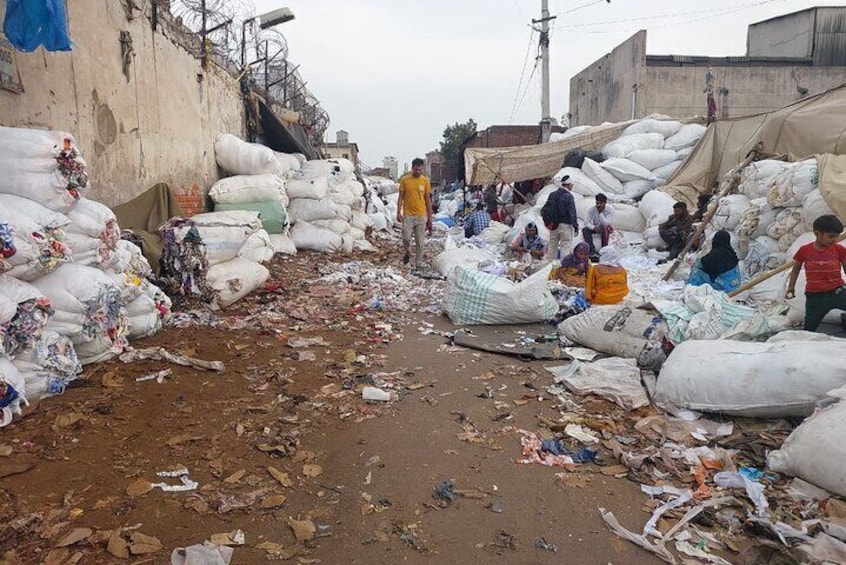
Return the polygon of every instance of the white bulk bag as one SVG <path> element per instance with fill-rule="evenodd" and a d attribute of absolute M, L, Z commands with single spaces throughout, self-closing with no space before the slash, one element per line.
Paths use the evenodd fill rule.
<path fill-rule="evenodd" d="M 634 151 L 650 149 L 659 149 L 664 148 L 664 136 L 659 133 L 645 133 L 639 134 L 628 135 L 611 142 L 604 147 L 602 152 L 607 158 L 618 157 L 627 157 Z"/>
<path fill-rule="evenodd" d="M 666 181 L 679 167 L 682 163 L 682 161 L 677 160 L 662 166 L 652 171 L 654 177 L 662 182 Z"/>
<path fill-rule="evenodd" d="M 658 190 L 653 190 L 644 195 L 639 204 L 638 209 L 645 219 L 649 227 L 657 226 L 667 220 L 673 213 L 673 207 L 676 202 L 673 198 L 666 193 Z"/>
<path fill-rule="evenodd" d="M 222 134 L 217 137 L 215 144 L 215 155 L 216 161 L 221 168 L 234 175 L 254 175 L 270 173 L 282 176 L 285 172 L 271 149 L 263 145 L 254 143 L 248 143 L 231 134 Z"/>
<path fill-rule="evenodd" d="M 345 254 L 349 254 L 353 251 L 355 244 L 355 240 L 350 233 L 346 233 L 341 235 L 341 242 L 342 240 L 341 248 L 341 252 Z"/>
<path fill-rule="evenodd" d="M 665 138 L 674 135 L 680 130 L 682 126 L 681 122 L 668 120 L 659 120 L 648 118 L 639 121 L 627 127 L 622 134 L 622 136 L 627 136 L 636 134 L 657 133 L 661 135 Z"/>
<path fill-rule="evenodd" d="M 608 355 L 627 358 L 637 358 L 648 342 L 644 336 L 654 324 L 655 314 L 623 305 L 611 305 L 609 306 L 593 306 L 584 312 L 566 319 L 558 326 L 558 332 L 569 340 Z"/>
<path fill-rule="evenodd" d="M 381 212 L 372 213 L 367 215 L 371 220 L 375 231 L 388 231 L 392 224 L 390 220 L 387 215 Z"/>
<path fill-rule="evenodd" d="M 475 268 L 481 263 L 493 260 L 497 257 L 486 249 L 481 249 L 471 246 L 458 248 L 453 244 L 435 257 L 433 265 L 438 272 L 446 277 L 451 277 L 459 266 Z"/>
<path fill-rule="evenodd" d="M 678 159 L 676 152 L 668 149 L 648 149 L 646 150 L 638 150 L 631 153 L 628 157 L 629 160 L 641 166 L 650 171 L 657 169 Z"/>
<path fill-rule="evenodd" d="M 81 198 L 75 207 L 67 213 L 69 224 L 65 229 L 66 232 L 79 234 L 101 239 L 113 249 L 120 237 L 120 229 L 115 215 L 110 208 L 96 201 L 85 198 Z"/>
<path fill-rule="evenodd" d="M 286 175 L 292 172 L 298 171 L 301 167 L 301 163 L 296 155 L 283 153 L 275 151 L 273 152 L 279 164 L 279 169 L 281 173 Z"/>
<path fill-rule="evenodd" d="M 329 230 L 323 229 L 313 225 L 305 221 L 297 221 L 290 231 L 290 236 L 298 250 L 311 250 L 321 252 L 334 252 L 340 250 L 342 243 L 341 236 Z"/>
<path fill-rule="evenodd" d="M 346 233 L 350 230 L 350 224 L 342 219 L 334 219 L 330 220 L 315 220 L 309 223 L 320 228 L 329 230 L 339 235 L 342 235 Z"/>
<path fill-rule="evenodd" d="M 778 207 L 800 207 L 805 196 L 819 187 L 819 173 L 816 159 L 812 158 L 801 162 L 795 163 L 789 168 L 775 176 L 772 181 L 767 197 L 768 202 L 772 205 Z"/>
<path fill-rule="evenodd" d="M 654 394 L 654 401 L 660 406 L 748 417 L 776 418 L 808 415 L 813 411 L 815 403 L 824 398 L 827 392 L 846 385 L 846 373 L 843 369 L 843 361 L 846 357 L 846 340 L 834 338 L 822 339 L 812 335 L 812 341 L 808 341 L 805 332 L 783 332 L 765 343 L 728 340 L 708 340 L 686 341 L 676 347 L 662 367 Z"/>
<path fill-rule="evenodd" d="M 284 206 L 288 206 L 288 199 L 283 178 L 274 174 L 263 174 L 259 175 L 241 175 L 225 178 L 218 181 L 210 188 L 209 195 L 215 203 L 224 204 L 241 204 L 270 201 L 278 201 Z"/>
<path fill-rule="evenodd" d="M 339 216 L 339 206 L 330 199 L 315 200 L 303 198 L 298 198 L 291 200 L 288 210 L 289 216 L 296 222 L 302 221 L 311 222 L 318 220 L 332 220 Z"/>
<path fill-rule="evenodd" d="M 71 221 L 67 215 L 53 211 L 35 201 L 15 195 L 0 193 L 0 217 L 8 217 L 12 219 L 17 216 L 22 215 L 30 219 L 44 230 L 65 229 Z M 87 199 L 81 199 L 82 202 Z"/>
<path fill-rule="evenodd" d="M 660 236 L 658 225 L 649 227 L 643 232 L 644 243 L 648 249 L 658 249 L 665 246 L 666 244 Z"/>
<path fill-rule="evenodd" d="M 309 160 L 301 166 L 300 170 L 294 175 L 294 178 L 304 180 L 311 180 L 323 177 L 327 179 L 332 174 L 340 170 L 339 165 L 332 160 Z"/>
<path fill-rule="evenodd" d="M 352 237 L 353 241 L 357 241 L 366 240 L 366 235 L 365 231 L 354 227 L 350 226 L 348 234 Z"/>
<path fill-rule="evenodd" d="M 707 129 L 705 126 L 698 124 L 688 124 L 681 127 L 677 133 L 667 138 L 664 144 L 664 148 L 674 150 L 678 150 L 695 145 L 704 134 Z"/>
<path fill-rule="evenodd" d="M 25 385 L 27 400 L 32 401 L 54 394 L 60 394 L 68 383 L 73 380 L 83 371 L 72 343 L 68 338 L 46 329 L 32 345 L 14 358 L 13 363 L 25 381 Z"/>
<path fill-rule="evenodd" d="M 677 150 L 676 152 L 676 160 L 682 161 L 682 162 L 686 160 L 688 156 L 692 153 L 695 147 L 690 145 L 689 147 Z"/>
<path fill-rule="evenodd" d="M 610 158 L 599 164 L 604 169 L 609 172 L 621 182 L 626 182 L 636 180 L 650 180 L 653 176 L 651 171 L 636 163 L 626 158 Z"/>
<path fill-rule="evenodd" d="M 738 187 L 739 192 L 746 195 L 751 199 L 763 198 L 767 198 L 773 179 L 782 172 L 791 168 L 793 164 L 780 160 L 762 160 L 751 163 L 742 170 L 740 183 Z"/>
<path fill-rule="evenodd" d="M 751 240 L 748 245 L 748 249 L 744 259 L 744 273 L 750 277 L 777 267 L 781 265 L 784 261 L 785 255 L 779 252 L 778 241 L 768 236 L 764 235 Z"/>
<path fill-rule="evenodd" d="M 813 222 L 821 216 L 833 214 L 833 212 L 824 199 L 819 189 L 816 189 L 807 194 L 803 199 L 800 212 L 803 226 L 805 230 L 812 230 Z"/>
<path fill-rule="evenodd" d="M 251 235 L 245 242 L 236 256 L 258 263 L 263 263 L 271 260 L 275 252 L 268 233 L 265 230 L 261 229 Z"/>
<path fill-rule="evenodd" d="M 722 229 L 730 231 L 734 231 L 740 223 L 749 205 L 749 200 L 745 195 L 739 194 L 736 194 L 723 197 L 719 201 L 718 206 L 713 219 L 713 225 L 718 229 Z"/>
<path fill-rule="evenodd" d="M 295 256 L 297 253 L 297 249 L 295 244 L 288 234 L 270 234 L 270 240 L 275 252 L 287 255 Z"/>
<path fill-rule="evenodd" d="M 46 230 L 29 217 L 22 214 L 17 214 L 12 210 L 8 210 L 13 215 L 3 217 L 7 210 L 0 210 L 0 222 L 7 223 L 12 229 L 14 245 L 17 253 L 5 259 L 12 268 L 5 274 L 11 277 L 25 281 L 32 281 L 41 276 L 52 271 L 72 259 L 72 248 L 65 243 L 66 236 L 62 230 Z"/>
<path fill-rule="evenodd" d="M 613 204 L 614 213 L 613 227 L 618 230 L 642 233 L 646 227 L 646 220 L 635 206 L 620 204 Z"/>
<path fill-rule="evenodd" d="M 551 264 L 519 283 L 514 283 L 504 278 L 475 270 L 467 267 L 458 267 L 449 278 L 443 300 L 443 309 L 455 325 L 482 325 L 515 324 L 539 322 L 553 318 L 558 311 L 558 303 L 547 288 L 547 282 L 551 268 Z"/>
<path fill-rule="evenodd" d="M 830 393 L 841 400 L 835 404 L 818 411 L 806 420 L 789 435 L 780 449 L 770 452 L 767 457 L 767 465 L 770 470 L 797 477 L 842 497 L 846 496 L 846 475 L 843 471 L 846 460 L 846 444 L 843 440 L 846 430 L 846 402 L 842 401 L 844 390 L 837 390 Z"/>
<path fill-rule="evenodd" d="M 623 185 L 615 176 L 606 170 L 598 163 L 589 158 L 585 158 L 583 165 L 582 170 L 600 189 L 601 191 L 606 193 L 621 194 L 623 191 Z"/>
<path fill-rule="evenodd" d="M 0 167 L 5 172 L 0 178 L 0 193 L 17 195 L 34 201 L 54 211 L 67 212 L 88 192 L 88 183 L 85 160 L 79 155 L 76 141 L 72 135 L 64 132 L 18 128 L 0 127 Z M 69 176 L 76 173 L 63 172 L 58 160 L 61 157 L 81 168 L 82 174 L 76 181 Z"/>
<path fill-rule="evenodd" d="M 196 215 L 191 218 L 202 240 L 209 266 L 234 259 L 247 240 L 252 234 L 261 229 L 261 223 L 257 212 L 234 210 L 232 211 L 203 213 Z"/>
<path fill-rule="evenodd" d="M 561 180 L 565 175 L 569 176 L 568 182 L 572 183 L 573 186 L 571 192 L 585 196 L 594 196 L 604 191 L 601 187 L 584 172 L 580 169 L 569 167 L 564 167 L 553 177 L 552 182 L 554 186 L 551 192 L 560 185 Z M 539 196 L 535 201 L 542 206 Z"/>
<path fill-rule="evenodd" d="M 346 205 L 352 207 L 358 199 L 350 187 L 351 183 L 343 182 L 333 186 L 328 190 L 328 196 L 334 203 Z"/>
<path fill-rule="evenodd" d="M 660 182 L 656 180 L 634 180 L 623 183 L 623 192 L 622 197 L 629 200 L 637 200 L 658 186 Z"/>
<path fill-rule="evenodd" d="M 352 219 L 350 223 L 351 226 L 364 231 L 368 228 L 374 225 L 373 219 L 368 215 L 362 212 L 358 211 L 354 211 L 352 215 Z"/>
<path fill-rule="evenodd" d="M 329 188 L 326 175 L 310 179 L 291 179 L 286 182 L 286 192 L 290 200 L 301 199 L 309 199 L 320 200 L 327 197 Z"/>
<path fill-rule="evenodd" d="M 207 273 L 207 282 L 217 293 L 214 303 L 212 308 L 224 308 L 229 306 L 264 285 L 269 276 L 269 271 L 261 264 L 242 258 L 237 258 L 210 267 Z"/>

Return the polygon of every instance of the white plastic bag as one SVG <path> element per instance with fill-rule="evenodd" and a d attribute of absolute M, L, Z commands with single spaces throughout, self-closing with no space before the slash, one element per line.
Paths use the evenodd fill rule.
<path fill-rule="evenodd" d="M 0 217 L 9 217 L 13 218 L 20 215 L 28 217 L 43 230 L 65 229 L 70 222 L 69 217 L 61 213 L 53 211 L 35 201 L 24 198 L 16 195 L 0 193 Z"/>
<path fill-rule="evenodd" d="M 671 177 L 673 173 L 677 170 L 682 163 L 682 161 L 677 160 L 662 166 L 652 171 L 654 177 L 662 183 Z"/>
<path fill-rule="evenodd" d="M 748 417 L 774 418 L 809 415 L 813 411 L 815 403 L 824 398 L 827 392 L 846 385 L 846 373 L 843 369 L 843 361 L 846 357 L 846 340 L 836 338 L 807 340 L 805 332 L 784 332 L 766 343 L 723 340 L 687 341 L 676 347 L 662 367 L 654 395 L 655 402 L 661 406 Z M 808 371 L 809 360 L 813 360 L 813 371 Z"/>
<path fill-rule="evenodd" d="M 558 304 L 547 288 L 547 281 L 551 268 L 551 264 L 519 283 L 514 283 L 504 278 L 482 272 L 466 267 L 458 267 L 448 280 L 443 300 L 443 308 L 455 325 L 509 324 L 532 323 L 552 319 L 558 311 Z"/>
<path fill-rule="evenodd" d="M 713 225 L 718 229 L 722 229 L 730 231 L 734 231 L 740 223 L 749 205 L 749 200 L 745 195 L 739 194 L 735 194 L 721 198 L 713 219 Z"/>
<path fill-rule="evenodd" d="M 614 216 L 613 227 L 619 230 L 633 232 L 643 232 L 646 227 L 646 220 L 636 207 L 624 204 L 613 204 L 615 214 Z"/>
<path fill-rule="evenodd" d="M 628 157 L 629 160 L 640 165 L 650 171 L 652 171 L 679 159 L 675 151 L 667 149 L 648 149 L 646 150 L 638 150 L 631 153 Z"/>
<path fill-rule="evenodd" d="M 653 190 L 644 195 L 639 204 L 638 209 L 644 217 L 649 227 L 657 226 L 666 221 L 673 212 L 673 207 L 676 202 L 671 196 L 659 190 Z"/>
<path fill-rule="evenodd" d="M 623 191 L 623 185 L 615 176 L 600 166 L 600 164 L 589 158 L 585 158 L 582 168 L 582 171 L 599 187 L 601 191 L 606 193 L 621 194 Z"/>
<path fill-rule="evenodd" d="M 270 240 L 275 252 L 287 255 L 295 256 L 297 253 L 297 248 L 290 236 L 286 234 L 270 234 Z"/>
<path fill-rule="evenodd" d="M 628 359 L 616 357 L 611 357 L 588 363 L 572 362 L 578 364 L 574 372 L 570 366 L 554 367 L 547 367 L 548 371 L 554 375 L 556 383 L 563 384 L 570 391 L 580 395 L 592 394 L 609 400 L 628 410 L 632 410 L 649 405 L 649 400 L 641 384 L 641 372 L 635 359 Z"/>
<path fill-rule="evenodd" d="M 327 198 L 329 189 L 327 176 L 322 176 L 309 179 L 291 179 L 286 182 L 286 191 L 288 196 L 291 201 L 298 199 L 304 199 L 321 200 Z"/>
<path fill-rule="evenodd" d="M 818 189 L 819 183 L 819 171 L 815 157 L 807 160 L 792 164 L 791 166 L 773 178 L 767 197 L 769 204 L 778 207 L 797 207 L 801 205 L 804 198 L 811 192 Z"/>
<path fill-rule="evenodd" d="M 841 399 L 840 402 L 818 411 L 805 421 L 789 435 L 780 449 L 770 452 L 767 457 L 767 465 L 770 470 L 800 478 L 842 497 L 846 495 L 846 475 L 843 471 L 846 460 L 846 444 L 843 440 L 846 429 L 846 402 L 841 401 L 844 395 L 843 389 L 831 392 Z"/>
<path fill-rule="evenodd" d="M 343 243 L 341 236 L 329 230 L 319 228 L 305 221 L 297 221 L 290 232 L 290 236 L 298 250 L 310 250 L 329 253 L 337 251 L 341 249 Z"/>
<path fill-rule="evenodd" d="M 606 170 L 616 177 L 621 182 L 625 182 L 637 180 L 649 180 L 653 178 L 651 171 L 629 159 L 625 158 L 611 158 L 599 164 L 602 168 Z"/>
<path fill-rule="evenodd" d="M 349 232 L 351 224 L 341 219 L 333 219 L 331 220 L 315 220 L 311 222 L 313 225 L 320 228 L 329 230 L 339 235 L 342 235 Z"/>
<path fill-rule="evenodd" d="M 607 158 L 618 157 L 627 157 L 634 151 L 650 149 L 659 149 L 664 148 L 664 136 L 659 133 L 644 133 L 638 134 L 627 135 L 609 143 L 604 147 L 602 152 Z"/>
<path fill-rule="evenodd" d="M 236 211 L 214 212 L 195 215 L 191 218 L 195 225 L 202 240 L 208 261 L 209 266 L 229 261 L 235 258 L 249 237 L 262 228 L 258 212 Z"/>
<path fill-rule="evenodd" d="M 628 358 L 637 358 L 648 342 L 645 336 L 650 328 L 656 327 L 655 315 L 648 312 L 623 305 L 593 306 L 584 312 L 566 319 L 558 326 L 558 331 L 568 339 L 579 344 L 612 356 Z"/>
<path fill-rule="evenodd" d="M 285 181 L 276 174 L 263 174 L 259 175 L 241 175 L 225 178 L 218 181 L 210 188 L 209 195 L 215 203 L 224 204 L 240 204 L 269 201 L 278 201 L 285 207 L 289 203 L 285 187 Z"/>
<path fill-rule="evenodd" d="M 569 167 L 564 167 L 553 178 L 553 184 L 555 185 L 552 190 L 553 192 L 560 183 L 561 179 L 566 175 L 569 176 L 568 182 L 572 183 L 573 187 L 571 192 L 585 196 L 594 196 L 604 190 L 592 179 L 580 169 Z M 541 206 L 543 205 L 538 197 L 537 201 Z"/>
<path fill-rule="evenodd" d="M 698 124 L 688 124 L 681 127 L 677 133 L 667 138 L 664 144 L 664 148 L 674 150 L 678 150 L 695 145 L 704 134 L 707 129 L 705 126 Z"/>
<path fill-rule="evenodd" d="M 212 307 L 224 308 L 229 306 L 264 285 L 269 276 L 269 271 L 261 264 L 239 257 L 227 262 L 218 264 L 210 267 L 207 273 L 207 283 L 218 293 Z"/>
<path fill-rule="evenodd" d="M 239 251 L 237 256 L 258 263 L 263 263 L 271 260 L 275 252 L 268 233 L 262 229 L 252 234 L 245 242 Z"/>
<path fill-rule="evenodd" d="M 668 120 L 659 120 L 648 118 L 639 121 L 627 127 L 621 136 L 627 136 L 636 134 L 657 133 L 665 138 L 674 135 L 680 130 L 682 126 L 681 122 Z"/>
<path fill-rule="evenodd" d="M 231 134 L 222 134 L 217 137 L 215 144 L 215 155 L 218 165 L 223 169 L 234 175 L 256 175 L 270 173 L 282 176 L 285 172 L 271 149 L 260 144 L 248 143 Z"/>
<path fill-rule="evenodd" d="M 352 215 L 352 219 L 350 223 L 351 227 L 364 231 L 369 227 L 373 227 L 374 223 L 372 218 L 363 212 L 358 211 L 354 211 Z"/>
<path fill-rule="evenodd" d="M 289 216 L 296 222 L 302 221 L 311 222 L 318 220 L 330 220 L 341 217 L 341 206 L 337 204 L 328 198 L 317 200 L 301 198 L 291 200 L 288 210 Z M 348 208 L 350 217 L 352 211 Z"/>
<path fill-rule="evenodd" d="M 658 186 L 660 182 L 656 180 L 634 180 L 623 183 L 623 193 L 622 195 L 625 199 L 633 201 L 639 199 Z"/>

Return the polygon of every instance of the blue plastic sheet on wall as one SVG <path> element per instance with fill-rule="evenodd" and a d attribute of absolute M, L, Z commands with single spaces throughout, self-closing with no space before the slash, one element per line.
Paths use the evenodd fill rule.
<path fill-rule="evenodd" d="M 67 27 L 67 18 L 65 0 L 7 0 L 3 31 L 10 43 L 18 50 L 24 52 L 31 52 L 41 46 L 50 51 L 71 51 L 71 43 Z"/>

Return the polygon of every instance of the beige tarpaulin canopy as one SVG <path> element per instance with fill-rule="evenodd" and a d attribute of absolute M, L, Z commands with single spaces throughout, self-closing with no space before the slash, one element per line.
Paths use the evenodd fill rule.
<path fill-rule="evenodd" d="M 564 158 L 569 151 L 578 148 L 586 150 L 600 150 L 608 143 L 619 137 L 624 129 L 634 122 L 626 122 L 599 126 L 591 129 L 587 132 L 559 141 L 537 145 L 500 148 L 466 148 L 465 153 L 465 178 L 468 185 L 486 185 L 504 181 L 510 183 L 553 176 L 561 169 Z"/>
<path fill-rule="evenodd" d="M 695 205 L 698 194 L 707 192 L 730 170 L 743 160 L 747 154 L 759 141 L 763 142 L 763 151 L 773 154 L 788 154 L 793 159 L 804 159 L 819 154 L 820 178 L 821 191 L 827 203 L 841 217 L 846 218 L 846 164 L 840 156 L 846 153 L 846 84 L 771 112 L 744 117 L 717 121 L 711 125 L 686 161 L 667 182 L 663 190 L 679 200 Z"/>

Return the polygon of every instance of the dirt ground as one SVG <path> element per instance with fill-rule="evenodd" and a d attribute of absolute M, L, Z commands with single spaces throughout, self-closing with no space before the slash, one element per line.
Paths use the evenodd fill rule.
<path fill-rule="evenodd" d="M 624 526 L 639 532 L 650 511 L 637 483 L 603 473 L 603 466 L 587 464 L 574 472 L 515 462 L 521 457 L 517 427 L 539 432 L 541 422 L 559 419 L 561 412 L 544 389 L 553 382 L 543 367 L 556 362 L 522 362 L 512 357 L 449 348 L 441 335 L 419 331 L 428 322 L 436 329 L 453 330 L 446 318 L 427 313 L 423 303 L 415 313 L 362 307 L 372 296 L 313 282 L 326 258 L 302 253 L 298 258 L 276 260 L 268 288 L 222 315 L 222 326 L 171 327 L 152 338 L 132 344 L 137 348 L 156 346 L 201 359 L 222 361 L 227 368 L 219 374 L 157 361 L 111 362 L 87 367 L 83 379 L 60 396 L 38 403 L 26 416 L 1 432 L 0 482 L 0 545 L 5 563 L 169 563 L 172 549 L 202 543 L 213 535 L 242 530 L 246 542 L 234 549 L 234 565 L 280 560 L 296 563 L 464 563 L 490 560 L 501 563 L 659 563 L 656 557 L 612 535 L 600 518 L 599 508 L 611 509 Z M 364 403 L 359 390 L 375 372 L 394 386 L 399 398 L 389 403 Z M 157 478 L 155 472 L 186 468 L 198 489 L 184 493 L 149 489 L 149 482 L 180 483 L 178 478 Z M 296 541 L 290 519 L 314 525 L 313 539 Z M 292 337 L 323 337 L 326 344 L 294 349 L 287 344 Z M 436 486 L 452 480 L 456 501 L 436 497 Z M 173 374 L 159 383 L 135 378 L 171 368 Z M 611 406 L 601 400 L 586 401 L 598 417 Z M 375 262 L 396 262 L 397 253 L 369 258 Z M 249 313 L 263 310 L 268 315 L 250 318 Z M 135 555 L 118 558 L 128 547 Z"/>

